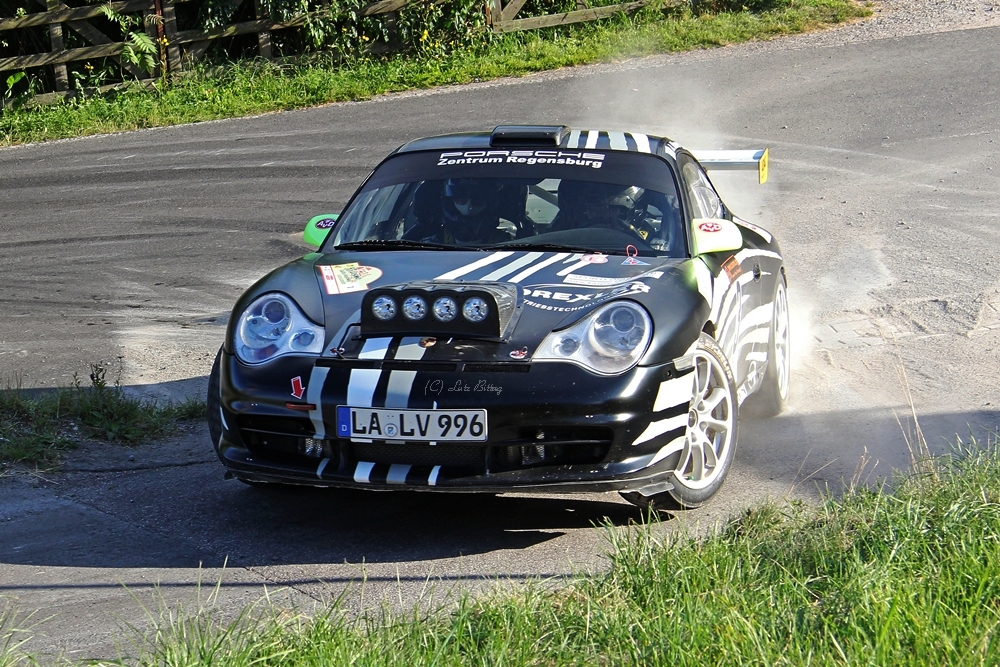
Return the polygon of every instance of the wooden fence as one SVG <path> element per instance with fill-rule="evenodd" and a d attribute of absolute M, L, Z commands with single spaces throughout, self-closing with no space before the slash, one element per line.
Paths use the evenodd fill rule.
<path fill-rule="evenodd" d="M 51 50 L 43 53 L 0 58 L 0 73 L 49 66 L 54 70 L 55 92 L 35 97 L 35 102 L 44 103 L 72 93 L 66 63 L 102 58 L 112 58 L 119 62 L 124 70 L 148 86 L 167 72 L 180 72 L 202 56 L 214 40 L 256 32 L 260 57 L 272 58 L 271 35 L 273 31 L 306 25 L 310 16 L 303 14 L 284 22 L 273 22 L 260 0 L 253 0 L 256 19 L 207 30 L 177 30 L 176 5 L 196 0 L 123 0 L 110 2 L 111 9 L 120 14 L 142 13 L 146 33 L 161 49 L 160 65 L 149 74 L 120 59 L 125 43 L 113 39 L 90 23 L 90 19 L 105 17 L 104 11 L 99 4 L 73 8 L 58 0 L 33 0 L 47 10 L 9 18 L 0 18 L 0 38 L 4 32 L 27 28 L 47 27 Z M 577 0 L 577 10 L 565 13 L 516 19 L 526 0 L 486 0 L 487 25 L 496 33 L 543 28 L 595 20 L 621 13 L 630 13 L 656 0 L 637 0 L 609 6 L 589 8 L 584 0 Z M 412 2 L 422 2 L 428 0 L 380 0 L 364 6 L 359 15 L 366 16 L 394 13 Z M 68 28 L 87 41 L 89 46 L 64 50 L 64 32 Z M 391 45 L 377 45 L 373 51 L 390 51 Z M 126 84 L 101 86 L 102 91 Z M 236 8 L 248 0 L 238 0 Z M 148 21 L 147 14 L 156 17 Z"/>

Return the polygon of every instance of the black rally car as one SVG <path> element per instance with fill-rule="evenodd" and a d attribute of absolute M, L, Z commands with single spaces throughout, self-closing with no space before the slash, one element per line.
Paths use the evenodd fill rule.
<path fill-rule="evenodd" d="M 735 457 L 741 405 L 747 400 L 760 413 L 778 413 L 787 398 L 789 379 L 788 309 L 782 256 L 770 233 L 734 216 L 715 191 L 704 169 L 750 168 L 767 180 L 767 151 L 687 151 L 667 139 L 636 133 L 575 130 L 545 126 L 500 126 L 489 132 L 422 138 L 398 148 L 375 169 L 340 214 L 315 216 L 306 227 L 305 238 L 319 249 L 259 279 L 237 302 L 210 379 L 208 402 L 212 438 L 228 474 L 246 482 L 453 491 L 617 491 L 639 506 L 696 507 L 718 492 Z"/>

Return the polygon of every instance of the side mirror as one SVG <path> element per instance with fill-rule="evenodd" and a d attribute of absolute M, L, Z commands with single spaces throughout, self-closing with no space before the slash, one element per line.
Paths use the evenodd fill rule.
<path fill-rule="evenodd" d="M 306 225 L 304 232 L 304 241 L 308 244 L 318 247 L 322 245 L 330 231 L 334 226 L 339 216 L 338 214 L 320 214 L 310 219 Z"/>
<path fill-rule="evenodd" d="M 729 220 L 723 219 L 695 218 L 692 222 L 693 256 L 711 253 L 736 251 L 743 248 L 744 240 L 741 232 L 738 226 Z"/>

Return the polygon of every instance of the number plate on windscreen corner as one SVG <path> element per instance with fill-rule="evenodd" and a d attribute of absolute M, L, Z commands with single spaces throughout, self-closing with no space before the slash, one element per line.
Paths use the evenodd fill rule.
<path fill-rule="evenodd" d="M 487 437 L 487 414 L 485 410 L 402 410 L 337 406 L 337 435 L 341 438 L 385 439 L 434 442 L 449 441 L 485 441 Z"/>

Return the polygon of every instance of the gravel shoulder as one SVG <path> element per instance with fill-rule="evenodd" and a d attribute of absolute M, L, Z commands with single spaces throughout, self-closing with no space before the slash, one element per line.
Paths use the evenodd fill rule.
<path fill-rule="evenodd" d="M 11 199 L 0 211 L 7 320 L 0 327 L 0 368 L 27 372 L 27 386 L 57 386 L 95 360 L 119 362 L 124 384 L 162 399 L 202 393 L 232 303 L 259 275 L 304 252 L 296 237 L 308 216 L 338 205 L 386 152 L 412 135 L 558 117 L 580 126 L 607 118 L 611 98 L 622 125 L 651 112 L 633 102 L 647 91 L 688 84 L 698 107 L 681 122 L 716 123 L 715 139 L 774 145 L 773 184 L 746 195 L 747 217 L 775 230 L 789 258 L 790 294 L 802 323 L 789 415 L 743 428 L 739 461 L 720 501 L 689 519 L 709 524 L 761 498 L 808 497 L 851 478 L 864 448 L 881 461 L 877 476 L 908 461 L 895 416 L 908 406 L 896 374 L 906 367 L 924 434 L 937 445 L 973 424 L 1000 424 L 996 383 L 982 379 L 982 369 L 995 369 L 1000 337 L 1000 240 L 997 236 L 998 185 L 995 48 L 1000 7 L 996 2 L 879 2 L 873 19 L 824 32 L 718 49 L 552 72 L 510 81 L 392 96 L 365 103 L 0 150 L 0 173 Z M 0 473 L 0 593 L 40 620 L 29 650 L 75 658 L 116 655 L 123 621 L 143 622 L 142 604 L 193 604 L 201 581 L 226 580 L 221 605 L 230 611 L 276 588 L 302 608 L 356 585 L 345 599 L 355 609 L 466 587 L 592 570 L 602 567 L 603 521 L 626 527 L 636 512 L 615 496 L 454 498 L 304 491 L 277 497 L 225 480 L 201 425 L 168 440 L 131 449 L 90 442 L 68 456 L 62 472 Z M 739 87 L 745 107 L 717 109 L 710 85 Z M 653 100 L 662 116 L 681 113 L 666 91 Z M 981 54 L 980 70 L 962 72 L 964 52 Z"/>

